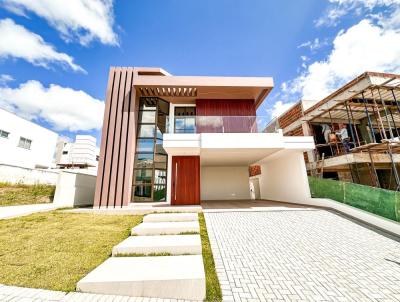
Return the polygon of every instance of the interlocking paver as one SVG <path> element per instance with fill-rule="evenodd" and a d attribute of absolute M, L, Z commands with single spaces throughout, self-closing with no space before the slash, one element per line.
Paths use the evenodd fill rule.
<path fill-rule="evenodd" d="M 385 235 L 333 212 L 322 210 L 302 210 L 297 211 L 209 212 L 205 213 L 206 222 L 219 279 L 222 285 L 224 300 L 247 301 L 266 301 L 400 301 L 400 241 L 393 237 Z"/>

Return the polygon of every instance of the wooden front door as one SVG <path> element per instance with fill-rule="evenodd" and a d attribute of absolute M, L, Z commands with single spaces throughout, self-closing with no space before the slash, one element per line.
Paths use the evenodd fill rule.
<path fill-rule="evenodd" d="M 200 156 L 172 156 L 172 187 L 171 194 L 172 192 L 171 201 L 171 205 L 196 205 L 200 204 Z"/>

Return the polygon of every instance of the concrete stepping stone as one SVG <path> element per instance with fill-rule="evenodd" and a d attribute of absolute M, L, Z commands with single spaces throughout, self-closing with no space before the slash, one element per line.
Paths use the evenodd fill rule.
<path fill-rule="evenodd" d="M 144 257 L 112 257 L 108 259 L 78 282 L 77 287 L 78 291 L 100 294 L 122 295 L 140 297 L 166 298 L 175 299 L 200 300 L 204 300 L 206 291 L 204 267 L 201 255 L 188 255 L 184 256 L 166 256 Z"/>
<path fill-rule="evenodd" d="M 144 222 L 134 227 L 131 231 L 132 235 L 178 235 L 182 233 L 195 233 L 193 232 L 199 233 L 200 229 L 198 221 L 187 221 L 183 222 Z"/>
<path fill-rule="evenodd" d="M 198 214 L 196 213 L 162 213 L 160 214 L 149 214 L 145 216 L 144 215 L 143 222 L 171 222 L 192 221 L 198 221 Z"/>
<path fill-rule="evenodd" d="M 172 255 L 195 254 L 202 254 L 202 249 L 200 235 L 162 235 L 158 236 L 133 236 L 129 237 L 117 245 L 113 247 L 112 256 L 135 254 L 144 254 L 142 255 L 167 253 Z"/>

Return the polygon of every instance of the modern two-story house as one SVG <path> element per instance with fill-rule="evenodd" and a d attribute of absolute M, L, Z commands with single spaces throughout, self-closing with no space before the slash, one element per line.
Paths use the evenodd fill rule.
<path fill-rule="evenodd" d="M 284 136 L 281 130 L 266 132 L 265 127 L 268 121 L 265 117 L 257 116 L 256 111 L 273 88 L 273 79 L 269 77 L 219 77 L 197 76 L 174 76 L 159 68 L 111 67 L 109 76 L 94 207 L 123 207 L 134 203 L 157 202 L 175 205 L 195 205 L 207 200 L 249 200 L 250 196 L 248 167 L 254 164 L 262 166 L 259 177 L 260 199 L 304 203 L 310 198 L 307 176 L 303 153 L 314 148 L 313 138 L 305 136 L 297 137 Z"/>

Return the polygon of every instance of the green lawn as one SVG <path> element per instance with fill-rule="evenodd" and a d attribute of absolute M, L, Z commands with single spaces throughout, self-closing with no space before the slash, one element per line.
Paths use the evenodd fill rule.
<path fill-rule="evenodd" d="M 6 220 L 0 220 L 0 280 L 1 284 L 66 291 L 75 291 L 76 283 L 85 275 L 111 256 L 112 247 L 129 236 L 131 228 L 142 221 L 142 216 L 121 215 L 84 214 L 63 212 L 59 210 Z M 206 301 L 222 301 L 222 296 L 219 282 L 215 269 L 214 261 L 203 214 L 199 212 L 200 231 L 204 264 L 206 276 Z"/>
<path fill-rule="evenodd" d="M 89 272 L 100 264 L 111 255 L 112 247 L 128 237 L 131 228 L 142 221 L 142 216 L 86 214 L 70 213 L 58 211 L 35 214 L 29 216 L 6 220 L 0 220 L 0 283 L 11 285 L 67 291 L 74 291 L 77 282 Z"/>
<path fill-rule="evenodd" d="M 199 213 L 200 233 L 202 244 L 202 252 L 204 265 L 205 269 L 206 279 L 206 297 L 205 301 L 222 301 L 222 295 L 220 285 L 215 269 L 215 265 L 211 248 L 206 227 L 204 215 L 203 213 Z"/>
<path fill-rule="evenodd" d="M 18 184 L 0 183 L 0 206 L 22 205 L 27 204 L 50 203 L 53 199 L 55 191 L 55 186 L 51 185 L 28 185 Z"/>

